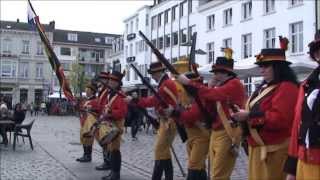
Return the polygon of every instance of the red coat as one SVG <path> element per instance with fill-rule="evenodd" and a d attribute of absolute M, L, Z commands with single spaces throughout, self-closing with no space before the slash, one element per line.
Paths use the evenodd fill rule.
<path fill-rule="evenodd" d="M 109 110 L 108 115 L 109 118 L 116 121 L 123 120 L 126 116 L 128 111 L 127 104 L 127 103 L 124 98 L 126 98 L 125 97 L 124 93 L 120 92 L 117 96 L 115 100 L 112 102 L 111 107 Z M 106 106 L 112 98 L 110 95 L 109 95 L 107 99 L 106 105 L 104 106 L 103 113 L 107 113 L 106 110 Z"/>
<path fill-rule="evenodd" d="M 215 111 L 216 106 L 215 108 L 216 101 L 220 101 L 224 110 L 226 114 L 227 118 L 230 118 L 230 111 L 229 113 L 230 104 L 235 104 L 239 106 L 239 107 L 243 107 L 246 99 L 246 95 L 245 90 L 243 85 L 238 78 L 233 78 L 228 80 L 222 85 L 217 87 L 211 88 L 198 83 L 192 82 L 189 84 L 192 86 L 199 88 L 197 93 L 200 98 L 205 102 L 207 110 L 207 112 L 210 112 Z M 212 126 L 213 129 L 218 129 L 223 127 L 222 123 L 218 115 L 216 113 Z"/>
<path fill-rule="evenodd" d="M 181 113 L 178 119 L 177 119 L 178 121 L 183 123 L 187 128 L 191 128 L 194 127 L 196 122 L 201 120 L 204 119 L 203 113 L 201 111 L 197 103 L 193 102 L 185 111 L 181 112 Z M 207 105 L 203 103 L 204 107 L 207 107 Z"/>
<path fill-rule="evenodd" d="M 298 144 L 298 140 L 299 136 L 300 128 L 302 121 L 302 109 L 305 97 L 305 93 L 304 86 L 306 83 L 305 81 L 300 87 L 298 96 L 298 100 L 295 108 L 294 119 L 292 130 L 292 135 L 290 140 L 289 151 L 289 156 L 286 165 L 286 172 L 291 173 L 289 174 L 294 174 L 296 173 L 296 169 L 297 161 L 298 159 L 310 164 L 313 164 L 320 165 L 320 148 L 316 148 L 310 147 L 308 149 L 303 145 Z"/>
<path fill-rule="evenodd" d="M 102 107 L 107 103 L 107 99 L 109 92 L 107 88 L 106 88 L 100 93 L 99 94 L 98 98 L 100 106 Z"/>
<path fill-rule="evenodd" d="M 260 126 L 260 130 L 258 132 L 263 141 L 265 145 L 278 144 L 282 143 L 291 136 L 291 129 L 293 121 L 294 108 L 297 101 L 298 90 L 298 86 L 296 84 L 289 82 L 280 82 L 274 90 L 261 99 L 259 104 L 258 109 L 251 111 L 249 116 L 250 120 L 248 121 L 250 126 Z M 248 138 L 248 143 L 252 146 L 256 146 L 257 144 L 250 135 Z"/>
<path fill-rule="evenodd" d="M 97 98 L 94 97 L 87 100 L 82 104 L 81 103 L 80 110 L 80 123 L 82 127 L 84 123 L 87 118 L 87 113 L 90 113 L 96 117 L 98 117 L 98 116 L 100 112 L 100 106 Z"/>
<path fill-rule="evenodd" d="M 175 82 L 172 80 L 166 75 L 160 80 L 158 88 L 158 93 L 163 100 L 168 104 L 172 105 L 174 107 L 176 106 L 176 102 L 172 99 L 164 89 L 166 88 L 170 90 L 175 97 L 178 97 L 178 94 Z M 156 111 L 161 114 L 163 114 L 162 109 L 163 111 L 164 107 L 162 107 L 159 100 L 154 96 L 149 96 L 147 97 L 146 97 L 139 99 L 138 103 L 137 103 L 139 107 L 144 107 L 142 108 L 151 107 L 155 107 Z"/>

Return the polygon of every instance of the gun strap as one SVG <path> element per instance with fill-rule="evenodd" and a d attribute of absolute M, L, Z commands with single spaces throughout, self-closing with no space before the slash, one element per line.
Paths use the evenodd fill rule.
<path fill-rule="evenodd" d="M 258 129 L 252 128 L 250 125 L 249 127 L 249 131 L 251 136 L 257 144 L 261 147 L 261 151 L 260 158 L 261 160 L 265 160 L 267 156 L 267 147 L 264 143 L 262 139 L 257 130 Z M 257 96 L 253 98 L 250 97 L 250 98 L 246 105 L 246 110 L 250 111 L 251 108 L 264 97 L 274 90 L 277 86 L 275 85 L 273 85 L 266 88 Z"/>

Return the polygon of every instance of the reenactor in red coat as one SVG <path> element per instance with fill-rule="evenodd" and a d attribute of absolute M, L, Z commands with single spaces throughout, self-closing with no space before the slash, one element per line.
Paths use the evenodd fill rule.
<path fill-rule="evenodd" d="M 151 107 L 155 107 L 156 111 L 160 118 L 160 126 L 158 130 L 157 139 L 155 145 L 155 161 L 153 173 L 152 180 L 160 180 L 164 171 L 165 174 L 165 180 L 173 180 L 173 167 L 172 163 L 171 158 L 170 148 L 175 137 L 176 133 L 176 129 L 175 124 L 173 119 L 168 118 L 167 107 L 162 106 L 160 100 L 153 96 L 148 96 L 150 97 L 141 98 L 137 104 L 142 108 Z M 159 62 L 155 62 L 151 63 L 148 72 L 155 81 L 158 82 L 158 92 L 160 96 L 167 104 L 169 106 L 175 107 L 177 103 L 177 98 L 178 96 L 175 82 L 169 78 L 165 71 L 166 68 Z"/>
<path fill-rule="evenodd" d="M 99 109 L 100 111 L 98 100 L 95 95 L 97 90 L 97 87 L 93 84 L 91 83 L 87 85 L 85 89 L 87 100 L 81 105 L 80 110 L 80 123 L 81 127 L 80 132 L 80 141 L 83 146 L 84 152 L 83 156 L 80 158 L 76 159 L 77 161 L 82 162 L 89 162 L 91 161 L 92 151 L 92 147 L 94 140 L 94 136 L 93 136 L 89 134 L 91 126 L 95 123 L 97 118 L 99 115 Z"/>
<path fill-rule="evenodd" d="M 296 103 L 298 92 L 298 85 L 295 74 L 289 66 L 290 62 L 286 61 L 285 49 L 262 49 L 260 54 L 256 56 L 256 63 L 260 68 L 261 74 L 263 77 L 263 82 L 253 93 L 247 102 L 246 109 L 242 109 L 232 115 L 235 120 L 243 123 L 247 123 L 249 131 L 249 135 L 247 139 L 249 146 L 249 172 L 248 179 L 285 179 L 285 173 L 283 172 L 284 164 L 288 155 L 288 151 L 289 139 L 291 135 L 291 130 L 293 121 L 294 107 Z"/>
<path fill-rule="evenodd" d="M 239 127 L 232 126 L 230 122 L 230 111 L 234 106 L 241 107 L 243 106 L 246 98 L 244 87 L 233 71 L 233 66 L 234 62 L 230 55 L 226 53 L 226 57 L 218 57 L 215 64 L 213 64 L 211 72 L 215 73 L 214 74 L 215 87 L 208 87 L 202 84 L 189 80 L 185 75 L 181 75 L 177 78 L 179 82 L 197 89 L 197 93 L 204 103 L 207 110 L 210 114 L 213 122 L 211 127 L 212 129 L 209 148 L 209 154 L 211 169 L 210 171 L 211 175 L 211 179 L 230 179 L 231 174 L 236 162 L 237 155 L 237 151 L 241 138 L 241 131 Z"/>
<path fill-rule="evenodd" d="M 300 86 L 298 98 L 294 114 L 294 121 L 292 129 L 292 136 L 290 141 L 289 150 L 289 156 L 286 163 L 285 170 L 288 174 L 287 176 L 287 180 L 302 179 L 320 179 L 320 91 L 320 82 L 319 78 L 320 70 L 320 32 L 319 30 L 315 36 L 315 40 L 309 44 L 309 52 L 311 59 L 317 62 L 318 66 L 310 75 Z"/>
<path fill-rule="evenodd" d="M 103 146 L 110 151 L 111 172 L 109 175 L 102 178 L 104 180 L 120 180 L 121 158 L 121 154 L 120 149 L 121 139 L 123 131 L 125 119 L 127 112 L 127 103 L 125 100 L 125 94 L 121 91 L 122 83 L 122 79 L 124 74 L 117 71 L 113 71 L 112 73 L 108 75 L 108 82 L 109 92 L 106 103 L 98 120 L 102 120 L 102 123 L 107 123 L 108 127 L 116 128 L 118 132 L 117 134 L 111 141 L 107 146 Z"/>
<path fill-rule="evenodd" d="M 100 107 L 100 108 L 104 107 L 107 101 L 108 93 L 109 95 L 109 90 L 107 86 L 108 80 L 109 72 L 101 72 L 98 76 L 97 82 L 98 90 L 98 99 Z M 103 148 L 103 163 L 100 165 L 96 166 L 95 170 L 109 170 L 111 167 L 110 156 L 110 152 L 106 149 L 108 148 Z M 95 138 L 98 139 L 98 137 Z"/>
<path fill-rule="evenodd" d="M 208 153 L 210 138 L 210 130 L 205 127 L 203 121 L 204 117 L 197 104 L 193 99 L 191 94 L 189 94 L 185 91 L 183 91 L 186 95 L 190 103 L 182 103 L 180 108 L 174 110 L 172 115 L 178 122 L 183 124 L 186 129 L 187 134 L 188 138 L 186 145 L 188 158 L 188 171 L 187 180 L 207 180 L 206 165 L 206 161 Z M 190 72 L 185 73 L 186 77 L 193 81 L 197 82 L 202 83 L 202 79 L 198 74 Z M 186 89 L 189 87 L 183 87 Z"/>

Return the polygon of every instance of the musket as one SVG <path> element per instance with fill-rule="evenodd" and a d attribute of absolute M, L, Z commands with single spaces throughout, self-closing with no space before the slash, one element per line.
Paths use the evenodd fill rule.
<path fill-rule="evenodd" d="M 197 70 L 197 66 L 195 60 L 196 43 L 197 36 L 197 32 L 196 32 L 192 35 L 191 42 L 192 42 L 190 51 L 189 56 L 189 65 L 188 63 L 189 71 L 191 72 L 193 71 L 198 77 L 199 75 L 199 74 Z"/>
<path fill-rule="evenodd" d="M 175 75 L 179 75 L 179 73 L 170 63 L 164 56 L 164 55 L 160 53 L 160 52 L 145 35 L 140 31 L 139 30 L 139 35 L 143 38 L 147 45 L 151 48 L 152 52 L 156 55 L 157 59 L 166 66 L 166 67 L 171 73 Z M 205 118 L 205 123 L 207 128 L 210 128 L 213 121 L 213 118 L 203 105 L 198 95 L 195 95 L 194 97 L 195 101 Z M 186 88 L 186 90 L 190 95 L 190 93 Z"/>
<path fill-rule="evenodd" d="M 167 108 L 168 106 L 168 105 L 159 94 L 153 87 L 143 76 L 140 72 L 135 66 L 134 64 L 130 64 L 133 69 L 141 80 L 143 84 L 147 86 L 147 87 L 154 95 L 159 101 L 162 107 Z M 179 135 L 183 143 L 184 142 L 187 140 L 187 134 L 185 128 L 175 121 L 176 127 Z"/>

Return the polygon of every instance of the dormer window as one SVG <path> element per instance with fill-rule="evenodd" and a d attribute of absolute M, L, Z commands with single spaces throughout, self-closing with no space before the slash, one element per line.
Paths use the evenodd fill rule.
<path fill-rule="evenodd" d="M 78 40 L 78 38 L 76 37 L 78 37 L 76 33 L 68 33 L 68 41 L 72 41 L 77 42 Z"/>

